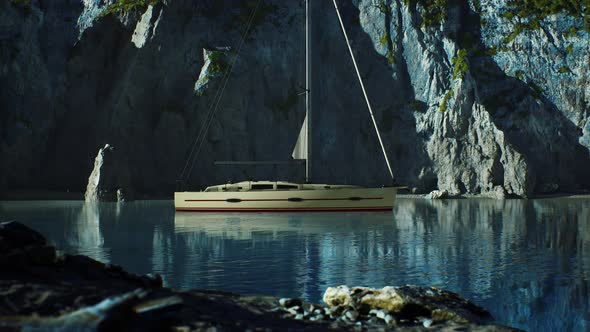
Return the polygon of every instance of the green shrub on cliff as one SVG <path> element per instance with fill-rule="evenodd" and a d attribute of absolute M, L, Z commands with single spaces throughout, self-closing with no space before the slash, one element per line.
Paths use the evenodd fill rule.
<path fill-rule="evenodd" d="M 423 8 L 422 18 L 423 20 L 422 25 L 426 27 L 433 27 L 438 25 L 444 21 L 447 17 L 447 0 L 404 0 L 404 3 L 409 6 L 412 5 L 412 6 L 419 5 Z"/>
<path fill-rule="evenodd" d="M 453 74 L 452 78 L 455 79 L 459 78 L 459 79 L 463 78 L 463 76 L 469 69 L 469 65 L 467 57 L 467 50 L 465 49 L 460 49 L 457 53 L 455 57 L 453 57 L 451 61 L 454 67 Z"/>
<path fill-rule="evenodd" d="M 590 32 L 590 0 L 509 0 L 507 3 L 507 9 L 503 16 L 509 20 L 518 19 L 518 23 L 515 24 L 515 30 L 503 40 L 508 43 L 512 41 L 517 35 L 526 30 L 534 30 L 540 27 L 540 22 L 550 15 L 561 13 L 565 13 L 570 16 L 583 19 L 583 26 L 572 26 L 566 35 L 570 36 L 583 29 Z"/>
<path fill-rule="evenodd" d="M 101 14 L 101 16 L 104 16 L 112 14 L 123 14 L 128 13 L 134 11 L 142 11 L 146 9 L 149 5 L 153 5 L 157 4 L 161 2 L 161 0 L 118 0 L 107 7 Z"/>
<path fill-rule="evenodd" d="M 31 4 L 31 0 L 11 0 L 14 4 L 22 6 L 29 6 Z"/>
<path fill-rule="evenodd" d="M 386 47 L 388 43 L 389 39 L 389 30 L 385 30 L 387 31 L 381 36 L 380 40 L 380 44 L 382 47 Z"/>
<path fill-rule="evenodd" d="M 390 14 L 391 12 L 390 8 L 389 7 L 384 1 L 380 1 L 377 5 L 377 6 L 382 13 L 386 14 Z"/>
<path fill-rule="evenodd" d="M 390 65 L 394 65 L 396 62 L 395 55 L 393 51 L 394 50 L 389 50 L 386 55 L 387 60 Z"/>
<path fill-rule="evenodd" d="M 445 95 L 439 107 L 439 111 L 441 112 L 445 112 L 447 110 L 448 104 L 449 99 L 453 97 L 454 96 L 454 92 L 452 88 L 445 94 Z"/>
<path fill-rule="evenodd" d="M 212 51 L 209 55 L 210 62 L 209 69 L 210 73 L 214 75 L 219 74 L 224 74 L 227 69 L 229 65 L 228 64 L 225 60 L 221 51 Z"/>

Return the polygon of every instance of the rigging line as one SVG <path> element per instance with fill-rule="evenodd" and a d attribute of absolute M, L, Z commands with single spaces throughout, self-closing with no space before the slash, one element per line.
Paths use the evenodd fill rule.
<path fill-rule="evenodd" d="M 221 89 L 218 89 L 216 92 L 210 105 L 207 113 L 203 121 L 202 125 L 196 138 L 192 146 L 188 157 L 187 157 L 185 165 L 180 175 L 182 180 L 184 180 L 184 176 L 187 169 L 191 161 L 194 157 L 195 149 L 205 137 L 207 130 L 205 129 L 213 116 L 215 103 L 221 93 Z M 224 73 L 222 80 L 223 81 L 225 80 L 228 73 L 229 67 Z"/>
<path fill-rule="evenodd" d="M 218 89 L 210 105 L 209 110 L 204 120 L 196 140 L 194 142 L 184 167 L 180 175 L 181 180 L 184 182 L 186 176 L 187 180 L 192 170 L 195 160 L 198 155 L 206 134 L 211 124 L 218 105 L 221 99 L 225 85 L 226 85 L 241 48 L 247 35 L 260 2 L 259 0 L 250 17 L 247 24 L 247 27 L 232 63 L 230 67 L 226 70 L 221 82 L 225 82 L 222 89 Z M 190 163 L 192 167 L 188 167 Z M 198 147 L 197 151 L 194 149 Z"/>
<path fill-rule="evenodd" d="M 214 116 L 218 108 L 222 98 L 230 76 L 233 70 L 235 64 L 239 55 L 240 51 L 244 44 L 254 20 L 254 18 L 262 0 L 258 0 L 258 1 L 249 19 L 248 23 L 237 50 L 235 55 L 225 76 L 224 77 L 224 82 L 212 112 L 212 116 L 210 117 L 205 130 L 205 135 L 213 121 Z M 190 176 L 196 160 L 196 158 L 200 152 L 204 139 L 202 139 L 193 158 L 191 165 L 188 171 L 187 178 Z"/>
<path fill-rule="evenodd" d="M 184 180 L 184 176 L 189 165 L 194 156 L 195 150 L 201 140 L 204 140 L 204 134 L 206 125 L 209 121 L 209 119 L 212 115 L 213 111 L 213 106 L 218 95 L 220 90 L 217 90 L 216 95 L 215 93 L 214 99 L 211 103 L 208 111 L 204 119 L 196 139 L 192 145 L 189 155 L 186 160 L 185 165 L 182 170 L 180 176 L 182 181 Z"/>
<path fill-rule="evenodd" d="M 207 125 L 212 119 L 216 102 L 221 93 L 221 89 L 217 89 L 212 101 L 211 102 L 207 113 L 204 119 L 196 139 L 193 144 L 190 152 L 184 167 L 181 173 L 181 179 L 183 179 L 186 171 L 191 161 L 194 157 L 195 149 L 205 137 L 207 130 L 208 126 Z M 222 83 L 226 78 L 229 71 L 229 67 L 226 69 L 222 78 Z"/>
<path fill-rule="evenodd" d="M 190 152 L 187 158 L 184 166 L 180 174 L 180 180 L 184 183 L 184 176 L 188 166 L 193 157 L 194 152 L 197 145 L 203 135 L 203 131 L 208 120 L 211 115 L 213 110 L 213 106 L 221 90 L 218 89 L 209 107 L 209 109 L 197 136 L 193 144 L 192 144 Z M 197 11 L 203 6 L 202 2 L 198 4 Z M 227 69 L 226 72 L 227 74 Z"/>
<path fill-rule="evenodd" d="M 214 119 L 215 114 L 221 101 L 223 94 L 229 80 L 230 75 L 237 60 L 240 51 L 244 43 L 249 31 L 258 8 L 261 0 L 259 0 L 250 17 L 245 31 L 231 64 L 228 70 L 226 71 L 222 81 L 223 81 L 222 88 L 217 92 L 215 100 L 213 109 L 210 117 L 206 121 L 206 126 L 198 146 L 197 150 L 190 167 L 188 171 L 187 178 L 190 176 L 196 160 L 196 156 L 199 154 L 205 139 L 205 136 L 209 129 Z"/>
<path fill-rule="evenodd" d="M 372 110 L 362 79 L 354 56 L 347 34 L 343 21 L 340 14 L 336 0 L 333 1 L 336 11 L 341 27 L 343 33 L 351 56 L 353 64 L 361 86 L 363 94 L 365 98 L 369 111 L 380 145 L 392 180 L 394 179 L 393 172 L 380 134 L 379 129 Z"/>

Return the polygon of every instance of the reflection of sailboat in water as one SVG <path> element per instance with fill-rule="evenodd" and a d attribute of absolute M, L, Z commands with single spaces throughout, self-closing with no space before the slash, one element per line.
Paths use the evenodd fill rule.
<path fill-rule="evenodd" d="M 196 234 L 203 233 L 210 237 L 216 237 L 235 240 L 246 240 L 262 236 L 275 239 L 290 233 L 301 235 L 319 234 L 323 235 L 336 231 L 341 232 L 354 231 L 358 222 L 371 223 L 386 225 L 391 223 L 393 219 L 392 214 L 376 214 L 368 212 L 358 213 L 344 213 L 340 212 L 334 213 L 315 213 L 267 213 L 261 214 L 239 213 L 230 215 L 215 213 L 201 213 L 197 214 L 183 213 L 175 213 L 174 222 L 174 229 L 176 234 Z"/>
<path fill-rule="evenodd" d="M 200 192 L 175 192 L 175 208 L 179 211 L 219 212 L 283 212 L 294 211 L 298 212 L 307 211 L 392 211 L 397 191 L 397 187 L 367 188 L 350 185 L 316 184 L 309 183 L 311 179 L 312 124 L 310 78 L 310 29 L 309 0 L 306 5 L 306 113 L 302 128 L 292 155 L 295 162 L 300 161 L 305 162 L 306 168 L 306 183 L 302 184 L 280 181 L 247 181 L 236 183 L 211 186 Z M 367 105 L 393 184 L 393 173 L 357 65 L 335 0 L 334 5 Z M 230 164 L 279 164 L 287 162 L 226 162 Z M 181 176 L 184 182 L 186 166 Z M 229 69 L 230 74 L 233 67 L 233 62 Z M 189 155 L 189 160 L 194 158 Z"/>

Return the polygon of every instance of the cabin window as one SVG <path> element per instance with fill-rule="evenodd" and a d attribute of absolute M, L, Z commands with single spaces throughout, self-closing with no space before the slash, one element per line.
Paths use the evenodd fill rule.
<path fill-rule="evenodd" d="M 252 184 L 251 188 L 253 189 L 251 190 L 270 190 L 274 189 L 273 186 L 273 184 Z"/>
<path fill-rule="evenodd" d="M 277 187 L 277 189 L 298 189 L 298 186 L 294 185 L 282 184 L 278 184 Z"/>
<path fill-rule="evenodd" d="M 217 192 L 218 190 L 218 188 L 216 187 L 211 187 L 213 188 L 208 188 L 204 191 L 207 192 Z"/>

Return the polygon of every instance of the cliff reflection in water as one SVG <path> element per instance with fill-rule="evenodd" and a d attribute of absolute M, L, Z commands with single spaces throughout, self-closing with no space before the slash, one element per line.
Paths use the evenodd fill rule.
<path fill-rule="evenodd" d="M 234 215 L 175 213 L 175 229 L 178 245 L 176 255 L 183 262 L 174 266 L 184 269 L 174 274 L 175 284 L 188 288 L 219 288 L 248 293 L 260 293 L 299 296 L 318 301 L 325 287 L 341 284 L 377 287 L 406 284 L 434 285 L 458 292 L 491 310 L 500 321 L 531 330 L 585 330 L 589 328 L 590 232 L 590 205 L 587 199 L 510 200 L 502 201 L 480 199 L 431 201 L 427 200 L 400 199 L 393 214 L 292 214 L 260 215 L 252 214 Z"/>
<path fill-rule="evenodd" d="M 590 198 L 581 198 L 497 201 L 481 199 L 435 201 L 403 198 L 398 200 L 393 213 L 227 214 L 175 213 L 170 201 L 143 201 L 124 203 L 102 203 L 93 206 L 79 202 L 0 202 L 0 219 L 17 219 L 37 229 L 59 248 L 68 253 L 88 255 L 107 263 L 117 264 L 134 273 L 161 273 L 167 286 L 177 288 L 209 288 L 251 294 L 300 297 L 319 302 L 326 287 L 342 284 L 376 287 L 407 284 L 432 285 L 455 291 L 489 309 L 500 322 L 533 331 L 552 330 L 589 330 L 590 231 Z"/>

